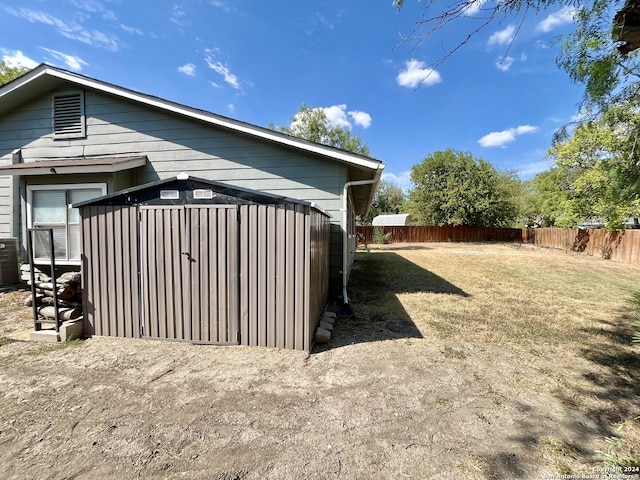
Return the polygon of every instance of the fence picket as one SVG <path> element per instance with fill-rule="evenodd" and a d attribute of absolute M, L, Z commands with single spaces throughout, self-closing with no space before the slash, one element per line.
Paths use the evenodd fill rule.
<path fill-rule="evenodd" d="M 493 242 L 526 243 L 582 253 L 593 256 L 599 256 L 620 262 L 640 264 L 640 230 L 628 230 L 610 231 L 598 229 L 572 229 L 550 228 L 526 229 L 461 226 L 401 226 L 387 227 L 357 226 L 358 244 L 362 245 L 373 244 L 374 228 L 381 228 L 390 243 L 461 242 Z"/>

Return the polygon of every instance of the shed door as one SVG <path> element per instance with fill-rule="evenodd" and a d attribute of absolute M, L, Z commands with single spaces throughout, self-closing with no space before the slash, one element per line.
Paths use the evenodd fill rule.
<path fill-rule="evenodd" d="M 236 205 L 212 206 L 206 205 L 188 205 L 184 206 L 141 206 L 140 230 L 141 248 L 142 322 L 143 336 L 149 338 L 184 340 L 200 343 L 238 344 L 238 210 Z"/>

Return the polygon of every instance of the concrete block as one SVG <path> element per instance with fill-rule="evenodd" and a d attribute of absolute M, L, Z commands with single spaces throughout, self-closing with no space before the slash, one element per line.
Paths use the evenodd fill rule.
<path fill-rule="evenodd" d="M 335 323 L 336 319 L 335 317 L 329 317 L 323 316 L 320 321 L 322 321 L 328 323 L 332 325 Z"/>
<path fill-rule="evenodd" d="M 323 313 L 323 317 L 326 317 L 335 319 L 337 316 L 335 312 L 326 311 Z"/>
<path fill-rule="evenodd" d="M 325 329 L 329 331 L 332 331 L 334 327 L 332 323 L 326 322 L 322 320 L 319 323 L 319 327 Z"/>
<path fill-rule="evenodd" d="M 46 329 L 44 330 L 34 331 L 30 333 L 29 338 L 30 341 L 34 341 L 52 343 L 56 343 L 60 342 L 60 337 L 59 333 L 54 330 L 56 329 Z"/>
<path fill-rule="evenodd" d="M 80 318 L 75 320 L 63 322 L 58 332 L 51 328 L 34 331 L 29 334 L 29 340 L 34 341 L 53 343 L 56 343 L 68 341 L 81 337 L 83 332 L 83 325 L 82 318 Z"/>
<path fill-rule="evenodd" d="M 319 327 L 316 331 L 315 338 L 316 342 L 321 343 L 328 343 L 331 337 L 331 332 L 325 329 Z"/>
<path fill-rule="evenodd" d="M 81 337 L 83 332 L 83 323 L 81 318 L 72 321 L 68 321 L 63 323 L 60 328 L 60 338 L 62 342 L 73 340 Z"/>

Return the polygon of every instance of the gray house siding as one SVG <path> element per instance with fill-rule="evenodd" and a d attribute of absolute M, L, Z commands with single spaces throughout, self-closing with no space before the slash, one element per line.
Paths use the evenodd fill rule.
<path fill-rule="evenodd" d="M 349 181 L 346 166 L 342 163 L 248 136 L 157 109 L 87 90 L 85 94 L 86 138 L 54 140 L 51 131 L 51 95 L 44 95 L 0 118 L 0 164 L 11 164 L 11 152 L 20 147 L 24 162 L 46 159 L 59 158 L 129 155 L 147 155 L 148 165 L 137 169 L 108 175 L 106 179 L 109 193 L 126 187 L 171 177 L 181 172 L 191 175 L 315 203 L 332 216 L 331 237 L 330 274 L 333 286 L 340 285 L 339 277 L 342 266 L 342 206 L 341 197 L 344 183 Z M 18 235 L 19 223 L 8 206 L 0 207 L 0 231 L 7 235 Z M 11 188 L 12 177 L 1 177 L 0 182 L 0 198 L 13 198 L 14 204 L 20 204 L 20 193 Z M 53 183 L 52 176 L 28 177 L 28 183 Z M 65 176 L 64 180 L 57 177 L 56 182 L 71 183 L 71 178 Z M 101 182 L 96 175 L 91 175 L 91 182 Z"/>

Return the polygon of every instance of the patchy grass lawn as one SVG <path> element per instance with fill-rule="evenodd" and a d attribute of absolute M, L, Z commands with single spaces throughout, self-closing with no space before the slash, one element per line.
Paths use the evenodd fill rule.
<path fill-rule="evenodd" d="M 351 289 L 352 302 L 359 306 L 363 330 L 370 332 L 370 321 L 380 328 L 394 322 L 416 327 L 428 346 L 437 345 L 446 357 L 458 360 L 480 355 L 500 369 L 504 360 L 497 355 L 492 359 L 483 354 L 495 355 L 496 347 L 519 365 L 528 367 L 540 375 L 525 375 L 515 370 L 503 382 L 523 392 L 548 396 L 560 402 L 574 414 L 584 415 L 599 425 L 602 436 L 596 457 L 609 466 L 640 466 L 640 345 L 632 343 L 637 317 L 632 304 L 633 295 L 640 290 L 638 267 L 585 256 L 529 246 L 484 244 L 377 245 L 359 254 Z M 556 456 L 558 473 L 575 471 L 585 473 L 578 465 L 591 460 L 593 452 L 579 444 L 573 446 L 558 438 L 543 437 L 536 440 L 539 450 Z"/>
<path fill-rule="evenodd" d="M 604 467 L 640 467 L 640 361 L 637 346 L 632 345 L 634 314 L 630 299 L 640 288 L 640 268 L 590 257 L 523 246 L 454 243 L 381 246 L 358 252 L 349 290 L 355 318 L 337 320 L 332 341 L 310 353 L 261 348 L 197 346 L 182 343 L 103 338 L 75 341 L 71 348 L 53 348 L 14 340 L 14 333 L 30 326 L 30 310 L 20 306 L 20 295 L 0 296 L 0 402 L 0 469 L 2 478 L 131 478 L 250 479 L 347 478 L 364 479 L 415 478 L 527 479 L 560 474 L 592 475 Z"/>

